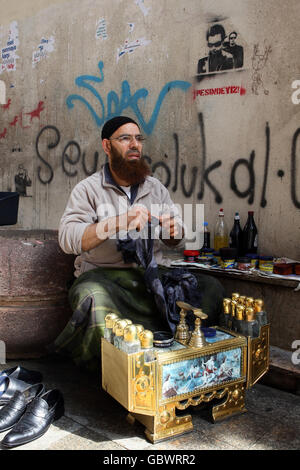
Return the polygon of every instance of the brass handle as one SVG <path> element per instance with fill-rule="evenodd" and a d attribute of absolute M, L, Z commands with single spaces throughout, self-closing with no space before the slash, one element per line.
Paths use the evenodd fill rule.
<path fill-rule="evenodd" d="M 198 308 L 192 308 L 194 315 L 198 318 L 203 320 L 209 317 L 208 316 L 208 315 L 203 312 L 202 309 Z"/>

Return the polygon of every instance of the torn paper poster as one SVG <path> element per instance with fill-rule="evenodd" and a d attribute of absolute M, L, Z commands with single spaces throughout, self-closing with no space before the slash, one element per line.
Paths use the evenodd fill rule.
<path fill-rule="evenodd" d="M 106 20 L 103 18 L 102 18 L 97 22 L 96 27 L 97 25 L 96 34 L 96 39 L 99 39 L 106 40 L 108 36 L 107 33 L 107 29 Z"/>
<path fill-rule="evenodd" d="M 135 0 L 135 2 L 140 8 L 144 16 L 147 16 L 150 10 L 150 6 L 148 9 L 146 6 L 145 7 L 144 0 Z"/>
<path fill-rule="evenodd" d="M 148 45 L 151 41 L 144 38 L 141 38 L 134 41 L 132 41 L 126 40 L 124 46 L 121 46 L 121 48 L 118 48 L 117 53 L 117 63 L 121 57 L 127 53 L 132 53 L 139 47 Z"/>
<path fill-rule="evenodd" d="M 37 48 L 37 50 L 33 52 L 32 59 L 32 66 L 35 67 L 37 63 L 41 61 L 42 59 L 47 58 L 50 53 L 54 51 L 54 44 L 55 40 L 53 36 L 52 36 L 48 39 L 47 39 L 43 37 L 40 42 L 40 43 Z"/>
<path fill-rule="evenodd" d="M 16 71 L 16 59 L 19 59 L 19 56 L 17 54 L 17 50 L 19 45 L 18 32 L 18 25 L 16 21 L 13 21 L 9 27 L 8 35 L 8 39 L 5 46 L 1 48 L 1 56 L 0 69 L 0 73 L 4 72 L 5 70 L 10 71 Z"/>
<path fill-rule="evenodd" d="M 0 80 L 0 104 L 4 106 L 6 105 L 6 85 L 4 81 L 2 80 Z"/>

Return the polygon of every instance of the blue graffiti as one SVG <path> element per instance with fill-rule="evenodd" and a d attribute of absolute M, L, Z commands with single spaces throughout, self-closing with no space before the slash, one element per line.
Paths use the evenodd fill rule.
<path fill-rule="evenodd" d="M 65 101 L 69 109 L 73 109 L 75 100 L 81 101 L 87 107 L 93 118 L 97 126 L 100 127 L 108 120 L 115 116 L 121 115 L 125 109 L 130 108 L 135 114 L 143 130 L 147 135 L 151 134 L 154 128 L 163 102 L 168 92 L 172 89 L 179 89 L 186 92 L 192 84 L 185 81 L 173 81 L 166 83 L 160 92 L 151 116 L 148 122 L 146 122 L 142 113 L 139 108 L 138 103 L 139 99 L 146 99 L 149 93 L 147 89 L 143 88 L 139 89 L 132 96 L 129 84 L 127 80 L 123 81 L 121 87 L 121 99 L 115 91 L 110 91 L 107 95 L 107 112 L 105 116 L 105 106 L 102 97 L 91 83 L 97 84 L 104 82 L 104 75 L 103 71 L 104 65 L 101 60 L 98 65 L 100 76 L 83 75 L 76 78 L 74 83 L 78 86 L 87 89 L 96 97 L 99 102 L 101 111 L 99 116 L 87 100 L 81 96 L 76 94 L 69 95 Z"/>

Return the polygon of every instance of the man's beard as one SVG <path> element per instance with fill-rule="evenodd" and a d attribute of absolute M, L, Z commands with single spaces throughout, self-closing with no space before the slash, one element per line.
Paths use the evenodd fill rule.
<path fill-rule="evenodd" d="M 148 164 L 145 159 L 140 156 L 140 158 L 136 160 L 129 160 L 123 157 L 121 153 L 116 149 L 111 146 L 111 161 L 110 159 L 111 168 L 116 174 L 120 179 L 126 181 L 129 185 L 133 185 L 138 184 L 144 181 L 145 177 L 151 174 L 151 170 Z M 133 153 L 133 151 L 131 150 L 126 153 Z"/>

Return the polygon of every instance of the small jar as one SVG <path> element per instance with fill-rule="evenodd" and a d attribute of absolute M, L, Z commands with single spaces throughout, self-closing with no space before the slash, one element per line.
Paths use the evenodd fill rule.
<path fill-rule="evenodd" d="M 294 271 L 296 275 L 300 275 L 300 264 L 298 263 L 297 262 L 294 266 Z"/>
<path fill-rule="evenodd" d="M 208 265 L 212 265 L 213 261 L 213 258 L 211 258 L 199 256 L 197 259 L 197 262 L 201 264 Z"/>
<path fill-rule="evenodd" d="M 184 253 L 184 261 L 187 262 L 197 262 L 198 257 L 199 255 L 199 251 L 195 250 L 184 250 L 183 255 Z"/>
<path fill-rule="evenodd" d="M 213 256 L 219 266 L 220 264 L 221 266 L 222 262 L 221 256 L 219 251 L 214 251 L 213 254 Z"/>
<path fill-rule="evenodd" d="M 273 273 L 275 274 L 286 275 L 293 274 L 293 264 L 291 263 L 274 263 L 273 268 Z"/>
<path fill-rule="evenodd" d="M 251 269 L 258 269 L 259 256 L 256 254 L 249 253 L 244 256 L 250 259 L 251 266 Z"/>
<path fill-rule="evenodd" d="M 213 258 L 213 256 L 214 250 L 209 248 L 204 248 L 200 250 L 200 256 L 202 257 Z"/>
<path fill-rule="evenodd" d="M 259 259 L 259 270 L 263 272 L 269 273 L 273 273 L 273 257 L 271 256 L 260 256 Z"/>
<path fill-rule="evenodd" d="M 244 271 L 248 271 L 251 267 L 251 262 L 250 258 L 244 257 L 242 257 L 237 259 L 237 269 Z"/>
<path fill-rule="evenodd" d="M 230 257 L 231 258 L 223 258 L 222 263 L 222 267 L 225 269 L 231 269 L 235 268 L 235 259 Z"/>

